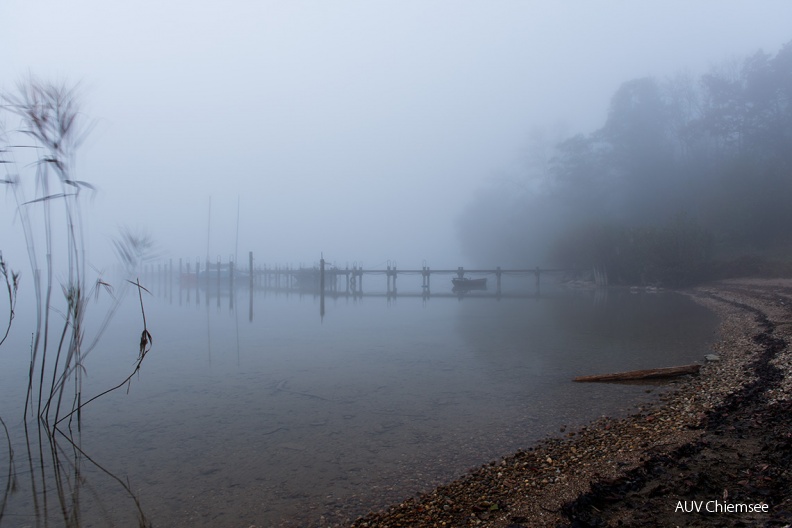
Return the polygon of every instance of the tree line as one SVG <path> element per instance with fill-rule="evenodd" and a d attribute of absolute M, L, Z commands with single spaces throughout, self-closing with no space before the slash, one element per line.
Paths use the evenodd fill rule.
<path fill-rule="evenodd" d="M 770 263 L 785 260 L 792 245 L 792 47 L 790 41 L 774 55 L 761 52 L 719 66 L 697 77 L 685 73 L 663 80 L 649 77 L 627 81 L 613 94 L 604 126 L 589 134 L 578 134 L 555 142 L 545 134 L 535 133 L 529 146 L 531 162 L 527 177 L 514 184 L 484 190 L 466 209 L 458 222 L 464 250 L 475 259 L 538 260 L 560 266 L 605 268 L 612 283 L 680 285 L 731 274 L 786 271 Z"/>

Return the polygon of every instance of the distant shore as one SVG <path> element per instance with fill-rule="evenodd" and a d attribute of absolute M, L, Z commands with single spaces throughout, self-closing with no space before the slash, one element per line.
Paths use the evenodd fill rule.
<path fill-rule="evenodd" d="M 675 389 L 663 395 L 658 402 L 641 406 L 640 412 L 623 419 L 603 419 L 477 469 L 451 483 L 380 512 L 371 513 L 346 525 L 351 528 L 378 527 L 483 527 L 500 528 L 578 526 L 708 526 L 781 525 L 792 522 L 792 420 L 792 354 L 788 345 L 792 338 L 792 280 L 742 279 L 714 283 L 686 291 L 693 300 L 712 309 L 721 319 L 715 350 L 702 351 L 702 363 L 707 353 L 718 357 L 703 364 L 699 374 L 673 381 Z"/>

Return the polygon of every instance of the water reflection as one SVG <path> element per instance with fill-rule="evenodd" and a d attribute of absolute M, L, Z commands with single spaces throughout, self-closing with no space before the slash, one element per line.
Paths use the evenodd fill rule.
<path fill-rule="evenodd" d="M 151 525 L 137 496 L 129 483 L 92 457 L 83 449 L 81 435 L 75 423 L 69 422 L 62 427 L 37 421 L 8 429 L 5 421 L 0 419 L 5 434 L 7 450 L 1 459 L 7 464 L 6 483 L 0 508 L 0 523 L 5 522 L 11 526 L 45 526 L 54 525 L 75 528 L 87 526 L 107 526 L 122 522 L 126 526 L 136 525 L 142 527 Z"/>
<path fill-rule="evenodd" d="M 397 271 L 389 265 L 382 272 L 364 271 L 356 267 L 342 270 L 334 267 L 326 269 L 322 258 L 319 267 L 268 271 L 256 280 L 246 271 L 234 271 L 233 264 L 210 264 L 207 272 L 191 273 L 189 264 L 186 272 L 181 273 L 181 279 L 174 282 L 166 272 L 165 279 L 157 276 L 158 295 L 173 302 L 174 287 L 177 291 L 178 305 L 189 304 L 194 296 L 196 305 L 200 305 L 202 295 L 207 306 L 213 302 L 218 310 L 224 305 L 231 312 L 237 309 L 237 300 L 241 295 L 248 299 L 248 320 L 253 321 L 254 298 L 259 297 L 263 299 L 271 295 L 288 297 L 295 294 L 298 298 L 310 297 L 317 301 L 321 320 L 326 314 L 326 301 L 351 300 L 356 301 L 365 297 L 384 297 L 389 303 L 401 297 L 420 297 L 424 302 L 433 298 L 455 298 L 460 301 L 470 298 L 513 299 L 539 298 L 545 295 L 568 295 L 571 291 L 555 277 L 541 281 L 539 270 L 518 273 L 498 270 L 496 280 L 497 287 L 491 288 L 486 277 L 471 278 L 453 277 L 445 284 L 446 288 L 430 289 L 430 269 L 424 266 L 423 271 Z M 374 274 L 381 273 L 385 278 L 385 289 L 371 288 L 364 293 L 362 287 L 363 273 Z M 593 295 L 596 304 L 607 303 L 608 288 L 572 290 L 575 294 Z M 413 279 L 404 289 L 396 289 L 396 278 L 400 273 L 403 281 Z M 346 281 L 346 287 L 339 287 L 339 280 Z"/>
<path fill-rule="evenodd" d="M 158 343 L 133 391 L 99 401 L 86 416 L 79 448 L 140 492 L 139 500 L 154 525 L 226 526 L 315 524 L 322 514 L 331 523 L 390 503 L 458 476 L 469 468 L 528 445 L 563 426 L 579 424 L 603 414 L 619 414 L 648 397 L 644 387 L 570 384 L 572 376 L 655 362 L 687 362 L 700 357 L 715 320 L 678 295 L 634 295 L 613 291 L 605 297 L 586 291 L 554 291 L 544 287 L 540 298 L 528 292 L 521 298 L 452 295 L 412 296 L 406 282 L 397 296 L 326 296 L 324 322 L 318 316 L 321 298 L 308 293 L 190 290 L 167 292 L 147 306 L 147 317 Z M 118 353 L 109 345 L 92 365 L 88 385 L 114 376 Z M 90 505 L 89 510 L 120 512 L 125 499 L 111 485 L 92 480 L 92 491 L 104 498 L 103 506 Z M 107 343 L 124 340 L 125 316 L 122 312 Z M 248 317 L 238 309 L 248 301 Z"/>

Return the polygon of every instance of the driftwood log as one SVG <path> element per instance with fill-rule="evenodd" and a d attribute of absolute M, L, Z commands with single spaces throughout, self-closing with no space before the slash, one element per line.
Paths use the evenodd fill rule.
<path fill-rule="evenodd" d="M 697 374 L 701 365 L 697 364 L 691 364 L 689 365 L 631 371 L 598 375 L 580 376 L 573 379 L 576 382 L 603 382 L 626 381 L 669 378 L 689 374 Z"/>

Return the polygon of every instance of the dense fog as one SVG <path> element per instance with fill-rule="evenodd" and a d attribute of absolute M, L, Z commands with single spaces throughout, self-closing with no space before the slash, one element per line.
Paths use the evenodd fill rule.
<path fill-rule="evenodd" d="M 700 75 L 680 74 L 663 78 L 643 77 L 625 81 L 612 95 L 605 122 L 595 131 L 554 140 L 538 130 L 529 141 L 528 169 L 513 180 L 507 179 L 480 194 L 469 206 L 458 224 L 467 252 L 484 262 L 538 261 L 568 267 L 605 267 L 611 280 L 630 284 L 643 283 L 681 284 L 731 273 L 759 272 L 773 260 L 788 258 L 792 237 L 788 228 L 792 220 L 792 106 L 792 41 L 771 54 L 760 50 L 716 65 Z"/>
<path fill-rule="evenodd" d="M 0 3 L 0 193 L 0 445 L 6 480 L 0 519 L 27 526 L 335 526 L 390 504 L 410 504 L 443 524 L 524 522 L 510 500 L 581 488 L 600 470 L 609 475 L 683 451 L 681 429 L 697 424 L 703 436 L 692 439 L 702 469 L 720 444 L 696 448 L 732 423 L 734 447 L 752 409 L 761 419 L 783 397 L 783 322 L 748 324 L 777 319 L 775 286 L 754 288 L 744 306 L 742 284 L 695 306 L 688 296 L 658 289 L 743 274 L 792 275 L 792 3 L 787 0 L 540 1 L 364 0 L 165 1 L 5 0 Z M 579 375 L 678 366 L 696 373 L 717 329 L 714 314 L 727 304 L 723 339 L 694 383 L 657 386 L 570 383 Z M 786 430 L 760 443 L 758 420 L 744 464 L 762 468 L 731 500 L 772 489 L 779 471 L 766 470 L 789 442 Z M 742 469 L 734 463 L 701 488 L 719 494 Z M 462 474 L 462 500 L 443 491 L 406 500 Z M 783 517 L 781 492 L 756 498 Z M 599 449 L 608 429 L 617 440 L 612 451 Z M 695 493 L 684 476 L 672 476 L 683 493 Z M 574 431 L 600 416 L 591 436 Z M 482 496 L 495 471 L 500 484 Z M 540 514 L 569 508 L 543 504 Z M 401 526 L 412 520 L 391 508 Z"/>
<path fill-rule="evenodd" d="M 151 237 L 150 254 L 160 259 L 244 258 L 252 250 L 257 264 L 315 265 L 321 254 L 340 267 L 357 262 L 373 268 L 393 261 L 401 267 L 473 265 L 592 265 L 592 249 L 570 251 L 584 221 L 590 229 L 619 229 L 625 225 L 662 229 L 677 212 L 714 236 L 714 247 L 742 243 L 773 217 L 780 193 L 761 194 L 754 185 L 746 199 L 767 218 L 735 210 L 734 198 L 747 183 L 739 167 L 762 155 L 762 186 L 779 179 L 777 149 L 764 141 L 765 114 L 743 115 L 746 105 L 785 104 L 757 92 L 788 80 L 764 78 L 782 68 L 792 8 L 787 2 L 710 2 L 574 3 L 342 2 L 322 4 L 304 2 L 218 3 L 147 2 L 118 6 L 87 0 L 72 3 L 3 1 L 0 14 L 6 23 L 0 41 L 6 51 L 0 87 L 7 96 L 2 119 L 3 179 L 26 186 L 24 198 L 4 188 L 0 248 L 18 270 L 28 259 L 19 203 L 32 219 L 41 219 L 46 194 L 35 174 L 42 149 L 28 149 L 33 139 L 9 105 L 32 82 L 72 89 L 78 105 L 75 128 L 86 133 L 66 157 L 71 184 L 50 193 L 67 195 L 77 189 L 87 259 L 99 269 L 112 262 L 121 232 Z M 757 244 L 774 245 L 782 234 L 768 231 Z M 59 223 L 53 232 L 55 245 L 67 238 Z"/>

